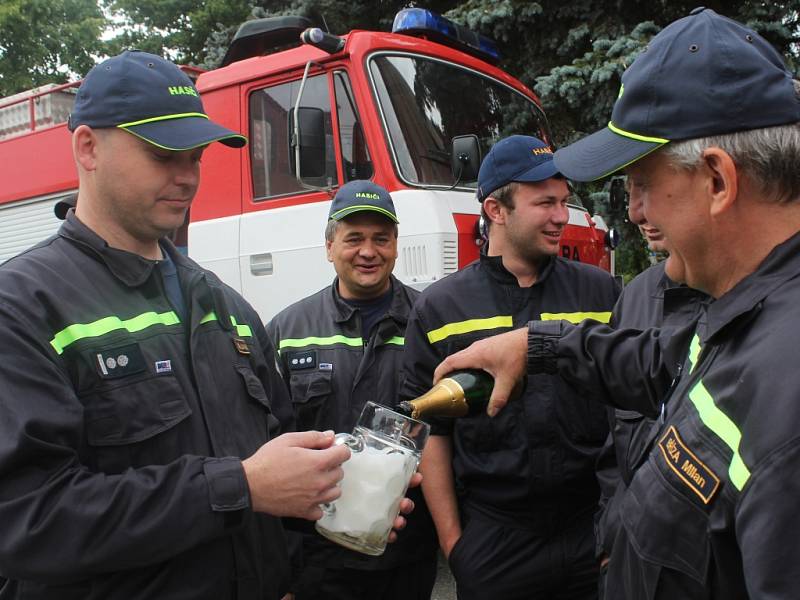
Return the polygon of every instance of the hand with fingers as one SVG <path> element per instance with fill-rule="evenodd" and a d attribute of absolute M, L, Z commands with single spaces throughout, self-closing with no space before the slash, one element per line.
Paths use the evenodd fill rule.
<path fill-rule="evenodd" d="M 409 498 L 403 498 L 400 503 L 400 513 L 393 523 L 393 529 L 389 535 L 388 542 L 393 544 L 397 539 L 397 532 L 405 528 L 407 522 L 404 516 L 410 514 L 414 509 L 414 502 Z M 411 488 L 416 487 L 420 485 L 423 477 L 421 473 L 415 472 L 412 476 L 408 487 Z"/>
<path fill-rule="evenodd" d="M 317 521 L 322 515 L 321 504 L 330 502 L 338 498 L 341 492 L 337 484 L 343 476 L 341 464 L 350 457 L 350 450 L 344 445 L 333 445 L 334 437 L 333 432 L 306 431 L 284 434 L 263 445 L 250 457 L 242 461 L 250 492 L 253 511 L 284 517 L 297 517 Z"/>
<path fill-rule="evenodd" d="M 250 491 L 253 510 L 283 517 L 296 517 L 317 521 L 322 515 L 320 504 L 331 502 L 340 496 L 340 490 L 337 485 L 343 475 L 341 464 L 350 457 L 350 452 L 346 445 L 333 445 L 334 437 L 333 432 L 306 431 L 281 435 L 264 445 L 250 457 L 242 462 Z M 400 514 L 395 520 L 388 540 L 393 543 L 397 538 L 397 532 L 407 526 L 405 516 L 413 511 L 415 503 L 407 497 L 400 502 Z M 412 477 L 408 487 L 415 487 L 421 484 L 422 476 L 418 471 Z"/>
<path fill-rule="evenodd" d="M 463 369 L 482 369 L 494 377 L 494 386 L 487 409 L 488 416 L 495 416 L 507 403 L 518 382 L 525 376 L 527 367 L 528 333 L 527 327 L 480 340 L 463 350 L 447 357 L 434 371 L 434 382 L 437 382 L 451 371 Z"/>

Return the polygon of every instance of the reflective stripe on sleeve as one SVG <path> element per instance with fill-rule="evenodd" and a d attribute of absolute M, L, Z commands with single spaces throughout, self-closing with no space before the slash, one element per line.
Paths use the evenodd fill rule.
<path fill-rule="evenodd" d="M 513 317 L 509 315 L 476 319 L 472 319 L 459 322 L 449 323 L 427 333 L 428 340 L 432 344 L 443 340 L 451 336 L 473 332 L 501 328 L 513 328 Z"/>

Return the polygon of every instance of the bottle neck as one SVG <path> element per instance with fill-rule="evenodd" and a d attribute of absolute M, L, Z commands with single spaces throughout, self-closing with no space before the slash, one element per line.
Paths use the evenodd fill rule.
<path fill-rule="evenodd" d="M 416 419 L 423 418 L 427 415 L 432 414 L 439 416 L 461 417 L 468 413 L 469 408 L 466 402 L 464 389 L 457 381 L 451 378 L 444 378 L 424 395 L 407 403 L 411 408 L 411 417 Z"/>

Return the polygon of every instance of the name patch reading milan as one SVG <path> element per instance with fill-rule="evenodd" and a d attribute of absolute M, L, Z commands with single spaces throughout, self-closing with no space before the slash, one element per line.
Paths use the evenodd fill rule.
<path fill-rule="evenodd" d="M 681 439 L 674 426 L 670 426 L 659 442 L 659 446 L 668 466 L 676 473 L 681 481 L 687 485 L 707 504 L 716 492 L 719 486 L 720 481 L 718 477 L 688 449 Z"/>

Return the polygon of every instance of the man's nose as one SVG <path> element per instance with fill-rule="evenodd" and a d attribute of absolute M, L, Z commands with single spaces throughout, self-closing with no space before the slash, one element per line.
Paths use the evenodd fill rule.
<path fill-rule="evenodd" d="M 629 194 L 628 212 L 629 220 L 636 225 L 641 225 L 647 222 L 643 210 L 643 204 L 641 194 L 634 190 L 631 190 Z"/>
<path fill-rule="evenodd" d="M 559 225 L 566 225 L 569 221 L 569 210 L 568 206 L 564 205 L 559 205 L 559 206 L 553 215 L 552 221 Z"/>
<path fill-rule="evenodd" d="M 375 246 L 373 242 L 369 240 L 365 240 L 359 247 L 359 255 L 363 257 L 372 257 L 376 255 L 376 251 Z"/>
<path fill-rule="evenodd" d="M 191 186 L 196 187 L 199 182 L 199 164 L 192 160 L 190 161 L 177 161 L 178 163 L 175 168 L 174 178 L 176 185 L 187 186 Z"/>

